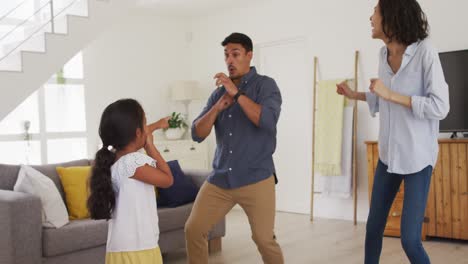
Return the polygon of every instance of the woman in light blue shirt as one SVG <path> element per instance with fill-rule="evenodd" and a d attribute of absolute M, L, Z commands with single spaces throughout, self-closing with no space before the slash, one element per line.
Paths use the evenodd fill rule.
<path fill-rule="evenodd" d="M 404 198 L 401 222 L 401 240 L 403 248 L 411 263 L 425 264 L 431 262 L 421 243 L 421 234 L 431 177 L 438 155 L 438 147 L 439 121 L 445 118 L 449 110 L 449 102 L 448 89 L 437 52 L 428 41 L 428 25 L 426 16 L 416 0 L 380 0 L 371 17 L 372 38 L 381 40 L 386 44 L 380 51 L 378 79 L 371 79 L 370 92 L 354 92 L 344 83 L 337 85 L 337 92 L 351 99 L 367 101 L 372 117 L 378 112 L 380 116 L 379 145 L 379 161 L 376 169 L 369 214 L 366 229 L 365 264 L 378 263 L 382 247 L 383 234 L 390 208 L 402 181 L 404 181 Z"/>

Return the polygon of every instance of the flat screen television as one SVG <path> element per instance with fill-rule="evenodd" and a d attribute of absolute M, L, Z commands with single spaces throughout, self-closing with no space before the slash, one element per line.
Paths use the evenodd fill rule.
<path fill-rule="evenodd" d="M 446 81 L 449 87 L 450 111 L 447 117 L 440 122 L 440 132 L 452 132 L 456 137 L 456 132 L 468 132 L 468 50 L 461 50 L 459 51 L 443 52 L 439 54 L 440 59 Z"/>

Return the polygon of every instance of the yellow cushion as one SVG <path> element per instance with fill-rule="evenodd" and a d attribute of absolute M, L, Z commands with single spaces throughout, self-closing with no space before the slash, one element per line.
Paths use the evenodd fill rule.
<path fill-rule="evenodd" d="M 56 170 L 59 175 L 65 193 L 66 203 L 70 220 L 85 219 L 91 217 L 87 208 L 87 200 L 89 196 L 88 180 L 90 176 L 91 172 L 91 166 L 83 166 L 81 167 L 57 167 Z"/>

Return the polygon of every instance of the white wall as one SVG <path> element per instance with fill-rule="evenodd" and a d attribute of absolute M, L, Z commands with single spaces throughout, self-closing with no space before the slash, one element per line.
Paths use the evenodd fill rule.
<path fill-rule="evenodd" d="M 84 59 L 88 140 L 88 150 L 90 157 L 93 157 L 100 141 L 98 135 L 98 129 L 101 113 L 107 105 L 118 99 L 125 98 L 136 98 L 143 106 L 147 115 L 148 122 L 162 117 L 169 114 L 173 110 L 181 107 L 175 106 L 169 100 L 169 86 L 172 81 L 186 78 L 189 74 L 189 48 L 186 39 L 187 20 L 179 18 L 158 17 L 145 14 L 133 13 L 128 17 L 123 19 L 109 31 L 88 46 L 83 53 Z"/>
<path fill-rule="evenodd" d="M 190 45 L 191 61 L 191 77 L 201 82 L 207 90 L 211 91 L 213 87 L 212 77 L 216 72 L 225 71 L 222 48 L 219 43 L 230 33 L 236 31 L 248 34 L 257 45 L 298 38 L 306 38 L 308 50 L 305 55 L 312 61 L 314 56 L 318 56 L 320 65 L 319 78 L 353 77 L 354 51 L 359 50 L 361 54 L 359 77 L 359 89 L 363 91 L 367 90 L 368 80 L 376 76 L 378 61 L 377 54 L 382 42 L 370 39 L 371 30 L 369 18 L 377 1 L 353 1 L 331 0 L 327 1 L 293 0 L 291 1 L 271 1 L 252 4 L 245 8 L 225 10 L 212 15 L 192 19 L 191 27 L 193 39 Z M 468 49 L 468 34 L 465 34 L 468 25 L 459 22 L 468 6 L 468 1 L 452 0 L 443 1 L 431 0 L 420 0 L 421 5 L 427 13 L 432 29 L 433 44 L 441 50 Z M 362 221 L 366 220 L 368 208 L 367 175 L 367 162 L 364 141 L 377 139 L 378 130 L 377 119 L 370 118 L 366 104 L 359 104 L 358 150 L 359 169 L 358 184 L 359 195 L 358 208 L 358 219 Z M 316 196 L 315 215 L 321 217 L 352 219 L 352 199 L 333 199 Z M 300 174 L 294 175 L 282 175 L 282 181 L 295 181 L 304 183 L 302 187 L 289 190 L 289 192 L 302 194 L 296 203 L 306 203 L 302 208 L 309 208 L 311 172 L 307 170 Z M 305 69 L 296 69 L 292 64 L 290 74 L 293 75 Z M 281 87 L 283 95 L 289 92 L 289 87 Z M 293 154 L 290 159 L 275 162 L 295 162 Z M 313 75 L 312 63 L 305 71 Z M 304 120 L 305 127 L 311 124 L 311 119 Z M 312 149 L 308 142 L 306 148 Z M 300 213 L 309 213 L 306 209 Z M 292 138 L 295 131 L 290 131 Z M 304 105 L 305 110 L 311 106 Z"/>

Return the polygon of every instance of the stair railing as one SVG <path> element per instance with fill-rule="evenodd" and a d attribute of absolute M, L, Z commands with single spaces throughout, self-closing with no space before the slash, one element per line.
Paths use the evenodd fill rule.
<path fill-rule="evenodd" d="M 30 20 L 38 15 L 42 11 L 46 10 L 46 8 L 49 8 L 50 14 L 49 18 L 42 23 L 37 29 L 33 30 L 31 34 L 22 40 L 14 46 L 9 50 L 0 56 L 0 62 L 5 59 L 13 53 L 20 47 L 38 33 L 40 32 L 50 24 L 50 29 L 51 33 L 55 33 L 55 22 L 56 18 L 62 14 L 71 7 L 78 2 L 84 0 L 72 0 L 68 3 L 61 9 L 56 12 L 54 8 L 54 1 L 57 2 L 57 0 L 50 0 L 40 6 L 40 7 L 33 11 L 32 15 L 29 16 L 11 29 L 0 38 L 0 46 L 5 39 L 6 39 L 19 29 L 26 25 Z M 5 20 L 13 13 L 18 10 L 26 3 L 32 0 L 24 0 L 11 9 L 4 15 L 0 19 L 0 25 Z"/>

